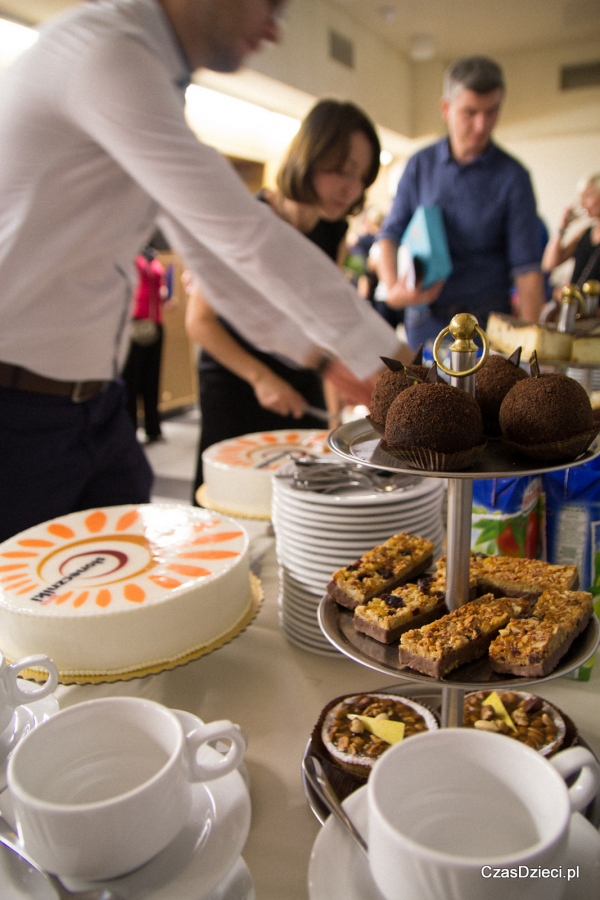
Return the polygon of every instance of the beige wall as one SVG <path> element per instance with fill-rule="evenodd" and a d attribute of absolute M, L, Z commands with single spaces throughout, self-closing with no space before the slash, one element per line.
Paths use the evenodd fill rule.
<path fill-rule="evenodd" d="M 600 42 L 584 44 L 563 45 L 527 54 L 511 55 L 501 59 L 510 89 L 498 134 L 499 140 L 529 168 L 536 188 L 540 212 L 552 232 L 556 230 L 563 208 L 576 200 L 576 185 L 581 178 L 600 171 L 600 86 L 563 91 L 559 90 L 559 73 L 561 66 L 600 58 Z"/>
<path fill-rule="evenodd" d="M 252 59 L 251 68 L 318 98 L 329 97 L 351 100 L 364 108 L 377 123 L 405 135 L 411 132 L 411 67 L 407 59 L 372 33 L 361 28 L 344 14 L 343 10 L 331 7 L 317 0 L 292 0 L 287 13 L 283 40 L 281 45 L 269 48 Z M 355 66 L 352 70 L 328 57 L 328 31 L 332 27 L 355 44 Z"/>
<path fill-rule="evenodd" d="M 340 8 L 331 7 L 318 0 L 291 0 L 283 44 L 269 49 L 252 60 L 252 69 L 314 97 L 332 96 L 352 100 L 362 106 L 378 124 L 399 133 L 397 156 L 401 162 L 392 169 L 392 186 L 402 168 L 402 161 L 416 149 L 444 132 L 439 110 L 442 79 L 447 59 L 415 64 L 364 28 L 360 29 Z M 600 59 L 600 41 L 564 43 L 557 46 L 498 56 L 505 71 L 508 93 L 496 138 L 507 150 L 520 158 L 531 172 L 540 211 L 551 230 L 555 229 L 563 207 L 573 201 L 576 184 L 582 175 L 600 170 L 600 87 L 559 91 L 559 72 L 561 65 Z M 327 31 L 332 26 L 356 43 L 356 68 L 352 71 L 328 58 Z M 378 184 L 377 199 L 382 206 L 386 193 Z"/>

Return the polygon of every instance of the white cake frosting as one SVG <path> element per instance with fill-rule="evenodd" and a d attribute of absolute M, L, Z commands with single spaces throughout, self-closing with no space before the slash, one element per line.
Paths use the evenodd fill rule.
<path fill-rule="evenodd" d="M 29 529 L 0 544 L 0 649 L 10 661 L 41 652 L 51 657 L 62 674 L 104 674 L 132 672 L 189 655 L 227 635 L 249 613 L 251 606 L 247 534 L 240 523 L 210 511 L 172 504 L 149 504 L 100 508 L 66 515 Z"/>
<path fill-rule="evenodd" d="M 274 473 L 289 461 L 288 454 L 300 456 L 304 453 L 319 457 L 331 453 L 326 444 L 328 431 L 297 430 L 289 429 L 277 431 L 253 433 L 219 442 L 206 449 L 202 454 L 204 482 L 200 501 L 210 508 L 231 514 L 259 518 L 270 518 L 272 493 L 271 480 Z"/>

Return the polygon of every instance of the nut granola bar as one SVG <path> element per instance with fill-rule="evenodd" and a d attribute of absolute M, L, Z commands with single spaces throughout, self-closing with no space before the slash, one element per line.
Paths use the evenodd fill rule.
<path fill-rule="evenodd" d="M 394 642 L 404 631 L 427 624 L 447 612 L 444 600 L 445 593 L 436 590 L 420 589 L 421 580 L 418 585 L 409 584 L 396 588 L 390 593 L 384 592 L 363 605 L 359 605 L 354 612 L 354 626 L 357 631 L 364 633 L 381 642 L 388 644 Z"/>
<path fill-rule="evenodd" d="M 511 619 L 529 613 L 531 606 L 530 601 L 520 598 L 495 598 L 492 594 L 487 594 L 460 607 L 428 625 L 405 632 L 400 638 L 399 659 L 400 664 L 439 679 L 464 663 L 477 659 L 485 654 L 491 642 Z"/>
<path fill-rule="evenodd" d="M 384 544 L 377 546 L 349 565 L 334 572 L 327 588 L 328 595 L 338 603 L 352 610 L 383 592 L 387 592 L 425 571 L 432 561 L 434 544 L 425 538 L 402 532 L 392 536 Z"/>
<path fill-rule="evenodd" d="M 579 582 L 577 566 L 555 565 L 533 559 L 495 556 L 479 557 L 471 556 L 471 571 L 476 577 L 480 593 L 491 593 L 497 597 L 518 597 L 535 600 L 546 590 L 556 590 L 563 591 L 577 589 Z"/>
<path fill-rule="evenodd" d="M 445 594 L 446 590 L 447 568 L 446 557 L 443 556 L 435 562 L 435 572 L 430 575 L 426 575 L 418 579 L 417 583 L 419 588 L 425 592 L 437 592 Z M 468 599 L 471 600 L 477 596 L 478 582 L 476 574 L 472 567 L 469 576 L 469 592 Z M 472 560 L 482 555 L 471 553 Z"/>
<path fill-rule="evenodd" d="M 541 594 L 529 618 L 510 620 L 492 643 L 489 651 L 491 668 L 497 672 L 529 677 L 549 675 L 568 650 L 574 640 L 586 627 L 592 615 L 592 595 L 587 592 L 549 590 Z"/>

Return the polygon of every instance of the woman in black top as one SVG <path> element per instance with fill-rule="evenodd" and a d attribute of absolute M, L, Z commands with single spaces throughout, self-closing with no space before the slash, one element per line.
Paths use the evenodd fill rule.
<path fill-rule="evenodd" d="M 190 337 L 203 348 L 198 359 L 201 419 L 201 434 L 194 494 L 203 481 L 202 456 L 204 449 L 219 441 L 252 432 L 293 428 L 323 428 L 323 421 L 305 413 L 306 405 L 325 409 L 322 379 L 314 368 L 299 368 L 283 359 L 258 350 L 235 331 L 234 324 L 217 316 L 195 287 L 191 292 L 186 315 L 186 326 Z M 277 176 L 277 188 L 272 191 L 262 191 L 258 198 L 270 205 L 274 213 L 302 232 L 341 266 L 346 256 L 347 216 L 359 212 L 363 205 L 366 188 L 373 183 L 378 173 L 380 148 L 378 137 L 370 120 L 353 104 L 326 100 L 318 103 L 301 124 Z M 315 352 L 315 364 L 322 354 Z"/>
<path fill-rule="evenodd" d="M 580 230 L 563 245 L 562 239 L 570 223 L 577 217 L 573 207 L 568 207 L 564 212 L 558 233 L 547 245 L 543 259 L 542 266 L 545 271 L 550 271 L 572 257 L 575 261 L 571 282 L 582 287 L 585 282 L 592 280 L 600 280 L 600 173 L 593 176 L 581 185 L 580 196 L 580 207 L 587 217 L 587 226 L 583 232 Z"/>

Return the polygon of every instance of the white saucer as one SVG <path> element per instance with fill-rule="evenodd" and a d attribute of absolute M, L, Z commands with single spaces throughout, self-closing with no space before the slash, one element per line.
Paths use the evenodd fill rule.
<path fill-rule="evenodd" d="M 247 900 L 251 900 L 254 894 L 219 893 L 220 886 L 231 877 L 233 868 L 239 865 L 239 858 L 249 832 L 251 812 L 248 790 L 240 772 L 235 771 L 210 782 L 193 786 L 192 810 L 188 822 L 172 842 L 148 863 L 133 873 L 105 882 L 86 882 L 69 879 L 66 883 L 70 889 L 113 888 L 123 900 Z M 46 894 L 23 893 L 23 883 L 15 882 L 15 877 L 22 878 L 24 869 L 15 865 L 9 853 L 1 852 L 0 857 L 0 883 L 2 887 L 2 900 L 20 900 L 33 897 L 37 900 L 46 900 Z M 9 793 L 5 792 L 1 797 L 0 807 L 5 818 L 12 822 L 12 811 Z M 187 723 L 191 728 L 197 724 L 197 718 L 188 713 L 177 711 L 185 728 Z M 218 751 L 204 745 L 198 757 L 214 758 Z M 55 894 L 50 890 L 47 900 L 55 900 Z"/>
<path fill-rule="evenodd" d="M 371 877 L 367 859 L 341 825 L 331 815 L 326 821 L 313 846 L 309 863 L 308 876 L 309 900 L 385 900 Z M 600 895 L 600 836 L 591 823 L 578 813 L 572 815 L 566 859 L 562 864 L 563 869 L 579 865 L 579 877 L 565 883 L 564 900 L 589 900 Z M 343 802 L 343 806 L 362 835 L 367 838 L 366 786 L 358 789 Z"/>

